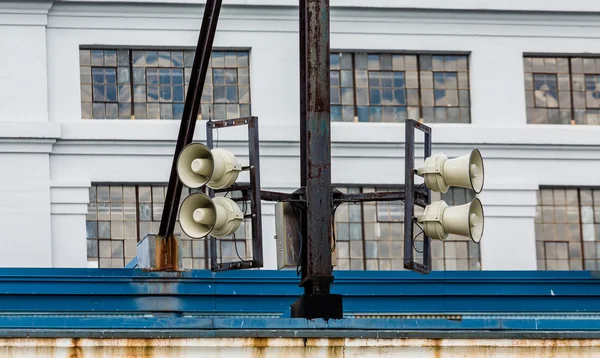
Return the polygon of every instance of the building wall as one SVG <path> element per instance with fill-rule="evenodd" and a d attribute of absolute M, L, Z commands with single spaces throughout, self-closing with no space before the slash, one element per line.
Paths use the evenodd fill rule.
<path fill-rule="evenodd" d="M 85 207 L 90 183 L 167 183 L 179 123 L 175 121 L 112 121 L 82 120 L 79 79 L 79 46 L 192 47 L 196 44 L 203 9 L 193 1 L 167 1 L 150 4 L 132 0 L 119 3 L 45 1 L 24 5 L 14 1 L 0 5 L 0 50 L 4 55 L 0 56 L 0 126 L 0 161 L 13 175 L 1 176 L 2 225 L 6 230 L 5 240 L 18 234 L 17 244 L 4 246 L 0 266 L 85 267 Z M 380 0 L 363 9 L 364 2 L 355 1 L 361 8 L 339 7 L 332 1 L 331 50 L 406 51 L 456 51 L 470 53 L 471 124 L 433 124 L 434 151 L 442 151 L 452 158 L 479 147 L 486 161 L 486 185 L 480 197 L 485 207 L 486 227 L 481 246 L 482 270 L 536 270 L 534 222 L 537 190 L 540 185 L 594 186 L 600 173 L 598 153 L 600 128 L 588 126 L 528 125 L 526 118 L 523 66 L 523 53 L 600 53 L 600 43 L 596 29 L 599 15 L 581 1 L 573 1 L 561 8 L 556 2 L 546 10 L 544 2 L 494 4 L 460 0 L 432 3 L 427 11 L 416 9 L 411 1 L 393 2 Z M 297 10 L 294 1 L 238 2 L 223 8 L 214 47 L 223 48 L 250 48 L 252 114 L 260 118 L 262 188 L 289 192 L 299 187 L 298 119 L 299 115 Z M 403 180 L 403 125 L 388 123 L 332 123 L 332 181 L 341 184 L 401 184 Z M 264 204 L 263 214 L 265 268 L 275 268 L 274 216 L 272 204 Z M 220 145 L 245 158 L 243 131 L 220 132 Z M 205 127 L 200 121 L 194 139 L 205 140 Z M 536 12 L 499 12 L 511 8 Z M 475 8 L 481 11 L 469 12 L 462 10 Z M 585 10 L 590 12 L 564 13 Z"/>

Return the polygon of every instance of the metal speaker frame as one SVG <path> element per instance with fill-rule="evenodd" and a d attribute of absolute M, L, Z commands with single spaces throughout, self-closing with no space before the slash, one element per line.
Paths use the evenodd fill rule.
<path fill-rule="evenodd" d="M 256 268 L 263 267 L 262 217 L 261 208 L 259 135 L 258 128 L 258 117 L 251 116 L 237 119 L 214 121 L 210 120 L 206 122 L 207 134 L 206 146 L 211 150 L 214 148 L 213 131 L 223 128 L 227 128 L 239 126 L 248 126 L 249 165 L 241 168 L 241 171 L 249 171 L 250 182 L 247 184 L 235 184 L 229 187 L 218 189 L 212 189 L 209 187 L 204 187 L 209 197 L 214 198 L 216 193 L 238 191 L 242 191 L 242 197 L 230 198 L 235 202 L 249 202 L 250 214 L 245 214 L 244 219 L 250 219 L 252 234 L 252 259 L 230 262 L 218 262 L 217 249 L 217 238 L 209 234 L 206 238 L 210 244 L 209 251 L 211 271 L 221 271 Z"/>

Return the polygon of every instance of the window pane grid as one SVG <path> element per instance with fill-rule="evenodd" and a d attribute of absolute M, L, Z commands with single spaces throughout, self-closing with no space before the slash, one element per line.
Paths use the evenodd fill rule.
<path fill-rule="evenodd" d="M 468 57 L 463 55 L 459 56 L 357 53 L 334 53 L 330 55 L 331 65 L 331 121 L 386 122 L 404 122 L 405 118 L 422 119 L 426 122 L 457 123 L 470 123 L 470 111 Z"/>
<path fill-rule="evenodd" d="M 80 49 L 80 56 L 82 119 L 180 119 L 183 114 L 185 99 L 188 88 L 195 51 L 187 50 L 140 50 Z M 208 69 L 202 97 L 199 118 L 219 120 L 250 116 L 251 110 L 250 103 L 249 62 L 247 51 L 213 51 Z"/>
<path fill-rule="evenodd" d="M 98 261 L 98 267 L 102 268 L 111 267 L 123 267 L 137 255 L 136 250 L 137 243 L 149 233 L 156 233 L 159 227 L 166 191 L 166 185 L 93 185 L 90 189 L 90 197 L 86 219 L 87 243 L 87 253 L 88 261 Z M 251 230 L 250 220 L 245 220 L 235 234 L 218 240 L 217 254 L 221 262 L 247 260 L 252 259 Z M 207 257 L 207 242 L 203 239 L 191 239 L 181 230 L 180 221 L 176 221 L 174 232 L 180 234 L 181 244 L 182 264 L 184 269 L 206 269 L 209 264 Z M 198 191 L 183 187 L 180 202 L 192 192 Z M 241 208 L 249 212 L 249 206 L 242 204 Z M 239 196 L 240 192 L 231 192 L 230 196 Z"/>
<path fill-rule="evenodd" d="M 524 71 L 527 117 L 528 124 L 580 124 L 595 125 L 600 124 L 600 58 L 564 57 L 524 57 Z"/>
<path fill-rule="evenodd" d="M 335 221 L 335 230 L 337 265 L 336 270 L 403 270 L 404 244 L 403 240 L 404 222 L 403 202 L 370 202 L 340 205 L 336 210 Z M 443 242 L 432 240 L 432 264 L 434 270 L 480 270 L 480 253 L 478 245 L 465 238 L 451 235 L 447 240 Z M 445 195 L 443 199 L 450 205 L 457 205 L 466 203 L 474 198 L 474 193 L 465 189 L 457 188 L 451 188 Z M 394 191 L 394 188 L 380 187 L 337 187 L 342 192 L 355 192 Z M 417 260 L 422 260 L 422 240 L 416 240 L 415 255 Z M 415 226 L 415 236 L 420 236 L 420 229 Z M 423 208 L 417 207 L 417 213 L 422 212 Z"/>
<path fill-rule="evenodd" d="M 122 61 L 123 50 L 108 50 L 88 49 L 80 51 L 80 90 L 82 115 L 83 119 L 97 118 L 102 119 L 129 119 L 131 115 L 131 89 L 129 79 L 128 61 Z"/>
<path fill-rule="evenodd" d="M 541 188 L 538 193 L 538 204 L 536 210 L 535 226 L 538 269 L 543 270 L 596 270 L 600 261 L 600 190 L 583 188 Z"/>

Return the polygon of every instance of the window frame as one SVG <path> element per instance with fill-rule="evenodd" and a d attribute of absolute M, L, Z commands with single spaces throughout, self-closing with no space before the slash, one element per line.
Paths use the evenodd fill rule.
<path fill-rule="evenodd" d="M 341 241 L 348 243 L 348 257 L 341 257 L 340 253 L 336 253 L 337 263 L 336 270 L 370 270 L 369 260 L 377 261 L 377 270 L 387 270 L 380 268 L 380 260 L 390 261 L 391 270 L 404 270 L 403 263 L 403 234 L 396 240 L 376 238 L 372 240 L 367 240 L 367 228 L 373 225 L 386 224 L 402 224 L 402 233 L 404 217 L 400 214 L 400 220 L 378 220 L 378 203 L 372 202 L 365 203 L 347 203 L 342 205 L 352 205 L 360 207 L 361 218 L 359 222 L 353 221 L 348 206 L 348 221 L 339 221 L 334 217 L 336 231 L 338 224 L 348 224 L 348 240 L 339 240 L 339 236 L 335 232 L 336 244 L 336 249 Z M 442 266 L 441 270 L 438 268 L 434 271 L 446 271 L 448 266 L 453 264 L 458 268 L 458 260 L 466 260 L 467 270 L 472 271 L 481 271 L 481 253 L 480 246 L 465 238 L 458 239 L 449 235 L 447 240 L 437 243 L 432 242 L 432 256 L 434 252 L 434 245 L 440 249 L 441 255 L 437 260 Z M 379 184 L 375 185 L 367 184 L 339 184 L 335 183 L 334 187 L 343 191 L 352 189 L 361 192 L 392 190 L 398 189 L 401 185 Z M 373 258 L 367 258 L 367 242 L 373 242 L 377 247 L 380 241 L 389 242 L 390 248 L 390 258 L 380 258 L 378 254 Z M 362 254 L 352 255 L 352 242 L 356 242 L 352 235 L 350 225 L 360 223 Z M 456 243 L 465 243 L 467 252 L 465 257 L 447 257 L 446 252 L 452 245 L 458 250 Z M 402 243 L 402 247 L 399 251 L 400 256 L 396 257 L 393 253 L 395 244 Z M 464 195 L 467 203 L 475 197 L 474 193 Z M 342 260 L 348 260 L 348 267 L 340 264 Z M 361 262 L 360 269 L 356 266 L 359 259 Z M 374 215 L 374 222 L 366 216 L 370 216 Z M 462 190 L 467 191 L 461 188 L 451 188 L 451 190 Z M 440 198 L 434 200 L 443 200 L 442 194 L 434 193 L 439 194 Z M 394 228 L 389 227 L 390 236 Z M 472 249 L 476 249 L 478 253 L 471 253 Z M 419 251 L 415 249 L 415 255 L 419 255 Z M 394 268 L 394 260 L 399 261 Z M 449 205 L 462 205 L 450 202 Z M 375 211 L 367 215 L 366 211 Z M 374 206 L 369 210 L 368 205 Z"/>
<path fill-rule="evenodd" d="M 407 117 L 430 123 L 467 124 L 472 124 L 471 111 L 471 93 L 470 52 L 456 51 L 413 51 L 343 50 L 330 50 L 330 60 L 337 56 L 340 61 L 331 61 L 330 72 L 330 80 L 335 72 L 339 72 L 339 85 L 332 85 L 332 122 L 339 122 L 385 123 L 389 122 L 396 123 L 403 122 Z M 399 72 L 403 73 L 403 79 L 404 105 L 386 104 L 371 105 L 371 95 L 370 72 L 390 72 L 392 76 L 392 84 L 394 84 L 394 73 Z M 436 90 L 442 91 L 455 90 L 444 88 L 436 88 L 436 83 L 434 78 L 436 73 L 456 73 L 456 106 L 436 105 Z M 458 65 L 455 70 L 433 68 L 433 60 L 434 56 L 453 57 L 464 57 L 466 69 L 460 69 Z M 407 69 L 403 59 L 403 69 L 394 70 L 393 56 L 415 56 L 415 69 Z M 390 56 L 391 65 L 390 69 L 369 69 L 369 56 L 378 56 L 380 65 L 382 61 L 381 56 Z M 446 109 L 446 121 L 431 120 L 424 115 L 424 108 L 431 111 L 433 118 L 437 116 L 436 109 Z M 342 71 L 352 71 L 352 87 L 342 87 Z M 353 104 L 344 103 L 342 88 L 352 88 Z M 416 72 L 416 88 L 407 86 L 407 72 Z M 431 72 L 431 88 L 422 85 L 424 72 Z M 366 64 L 367 68 L 363 70 L 357 67 L 357 56 L 367 57 Z M 366 72 L 366 87 L 359 86 L 357 72 Z M 432 105 L 425 105 L 423 100 L 425 91 L 432 91 Z M 448 121 L 448 108 L 456 111 L 459 121 Z M 350 55 L 351 68 L 342 68 L 342 59 L 344 55 Z M 368 95 L 367 104 L 363 105 L 359 104 L 360 99 L 359 92 L 365 90 Z M 391 108 L 391 113 L 386 116 L 399 117 L 387 122 L 384 118 L 383 108 Z M 371 120 L 373 109 L 380 108 L 380 120 L 375 121 Z M 427 59 L 428 56 L 432 63 L 431 69 L 423 69 L 422 59 Z M 462 89 L 460 77 L 463 72 L 467 78 L 465 82 L 467 89 Z M 339 90 L 340 103 L 334 103 L 333 99 L 338 97 L 333 95 L 333 90 Z M 352 107 L 352 120 L 349 120 L 350 114 L 344 109 Z M 416 96 L 416 103 L 410 101 L 409 94 Z M 392 102 L 396 93 L 392 88 Z M 367 120 L 361 120 L 361 116 L 367 116 Z M 338 111 L 340 121 L 336 118 Z M 460 106 L 463 101 L 466 106 Z M 417 113 L 410 113 L 416 109 Z M 360 112 L 366 108 L 366 112 Z"/>
<path fill-rule="evenodd" d="M 597 107 L 589 107 L 587 99 L 586 77 L 589 75 L 600 76 L 600 54 L 552 53 L 524 53 L 522 57 L 523 63 L 524 88 L 526 103 L 526 123 L 534 125 L 600 125 L 600 96 L 596 99 L 598 103 Z M 557 107 L 542 107 L 537 105 L 535 81 L 535 74 L 552 75 L 557 76 Z M 534 63 L 535 59 L 549 59 L 556 60 L 555 69 L 551 71 L 545 68 L 547 64 L 543 64 L 544 70 L 536 68 Z M 558 110 L 557 121 L 551 122 L 551 115 L 546 113 L 544 117 L 545 121 L 539 122 L 539 115 L 533 111 L 538 110 Z M 568 76 L 568 90 L 560 90 L 560 75 Z M 584 60 L 594 60 L 596 70 L 590 71 L 585 70 Z M 575 90 L 576 84 L 575 76 L 581 76 L 583 81 L 583 90 Z M 582 60 L 581 70 L 573 71 L 573 60 Z M 559 60 L 566 60 L 566 67 L 562 68 Z M 531 75 L 531 89 L 529 89 L 528 76 Z M 568 96 L 561 97 L 561 92 L 568 92 Z M 582 98 L 576 97 L 575 93 L 582 93 Z M 568 106 L 561 107 L 562 102 L 567 102 Z M 563 117 L 567 117 L 568 112 L 569 121 Z M 600 92 L 600 88 L 596 92 Z"/>
<path fill-rule="evenodd" d="M 135 201 L 135 241 L 137 245 L 144 237 L 142 231 L 142 225 L 150 225 L 150 232 L 159 230 L 157 225 L 156 230 L 152 230 L 152 226 L 160 222 L 162 212 L 155 214 L 154 209 L 155 203 L 161 207 L 166 193 L 167 183 L 153 182 L 99 182 L 92 183 L 89 189 L 90 198 L 86 215 L 86 244 L 88 248 L 87 257 L 87 262 L 96 262 L 99 268 L 108 267 L 101 264 L 101 259 L 122 260 L 121 267 L 126 267 L 128 259 L 134 258 L 127 256 L 125 247 L 132 238 L 113 238 L 112 227 L 112 221 L 121 223 L 132 222 L 131 220 L 125 221 L 124 216 L 119 220 L 114 220 L 111 216 L 112 200 L 110 192 L 112 187 L 121 188 L 121 202 L 115 202 L 121 205 L 121 213 L 125 213 L 125 203 L 132 203 L 125 200 L 122 189 L 126 187 L 134 189 Z M 217 250 L 218 260 L 229 260 L 239 254 L 244 259 L 251 259 L 251 223 L 250 219 L 245 219 L 239 230 L 244 230 L 244 238 L 229 236 L 217 239 L 218 246 Z M 183 266 L 192 269 L 210 269 L 209 247 L 209 240 L 203 239 L 192 239 L 186 236 L 179 227 L 179 220 L 176 221 L 175 232 L 179 233 L 181 238 L 182 251 L 187 252 L 184 246 L 189 245 L 190 256 L 185 258 L 182 253 Z M 109 201 L 101 201 L 108 204 L 108 210 L 109 220 L 99 220 L 98 215 L 98 195 L 96 190 L 100 187 L 107 187 L 109 191 Z M 122 257 L 113 258 L 111 253 L 111 257 L 102 257 L 100 250 L 100 241 L 108 241 L 112 247 L 114 242 L 122 242 L 124 252 Z M 110 222 L 109 238 L 99 238 L 99 222 Z M 232 249 L 245 247 L 245 251 L 232 251 L 232 256 L 223 256 L 222 245 L 227 242 L 232 243 Z M 141 220 L 140 209 L 142 204 L 148 204 L 150 208 L 150 220 Z M 140 201 L 140 187 L 150 187 L 150 201 Z M 195 242 L 203 246 L 203 257 L 197 257 L 193 254 Z M 203 192 L 199 189 L 189 189 L 185 187 L 179 202 L 193 192 Z M 96 238 L 88 236 L 89 224 L 96 222 Z M 90 256 L 90 241 L 96 241 L 95 248 L 96 256 Z M 161 200 L 155 201 L 155 191 L 157 187 L 162 189 Z M 193 268 L 193 259 L 199 259 L 202 267 Z M 235 196 L 238 192 L 229 192 L 217 195 Z M 95 207 L 96 213 L 95 218 L 90 213 L 90 207 Z M 241 205 L 241 210 L 249 209 L 249 205 Z M 110 267 L 115 267 L 112 261 Z M 91 197 L 94 190 L 94 198 Z"/>
<path fill-rule="evenodd" d="M 567 270 L 575 271 L 586 270 L 594 270 L 600 266 L 600 255 L 597 248 L 592 248 L 593 254 L 586 254 L 588 244 L 595 244 L 600 247 L 600 201 L 600 186 L 548 185 L 541 185 L 537 191 L 536 214 L 534 219 L 535 225 L 536 260 L 538 270 L 550 271 L 566 269 L 560 266 L 559 260 L 566 260 L 568 265 Z M 557 252 L 557 257 L 548 257 L 545 246 L 549 243 L 567 244 L 568 249 L 566 258 L 559 257 Z M 568 191 L 576 191 L 577 210 L 569 213 L 569 208 L 575 206 L 569 205 Z M 591 222 L 584 222 L 582 208 L 591 206 Z M 556 204 L 556 191 L 564 191 L 564 204 Z M 591 224 L 593 240 L 585 240 L 584 225 L 589 230 Z M 564 222 L 556 217 L 556 207 L 564 208 Z M 544 204 L 544 196 L 548 191 L 552 192 L 552 204 Z M 565 226 L 564 231 L 565 237 L 557 237 L 558 225 Z M 552 221 L 546 221 L 546 216 L 550 216 L 550 211 L 545 212 L 544 207 L 552 207 Z M 582 203 L 582 191 L 589 191 L 589 197 L 584 199 L 590 203 Z M 557 260 L 555 268 L 548 268 L 548 260 Z M 548 237 L 546 231 L 551 225 L 553 240 Z M 572 230 L 577 228 L 577 238 L 571 238 Z M 569 215 L 576 215 L 578 220 L 571 222 Z M 593 263 L 585 261 L 593 261 L 594 267 L 587 267 Z"/>
<path fill-rule="evenodd" d="M 181 46 L 157 46 L 153 47 L 145 46 L 120 46 L 80 45 L 78 50 L 81 94 L 81 119 L 88 120 L 179 120 L 182 114 L 189 83 L 189 70 L 194 58 L 195 47 Z M 198 115 L 198 119 L 222 119 L 217 115 L 224 114 L 226 119 L 236 118 L 252 115 L 251 49 L 247 47 L 219 47 L 212 50 L 211 61 L 204 86 L 200 109 Z M 183 102 L 173 102 L 173 88 L 171 88 L 171 101 L 162 101 L 160 94 L 161 83 L 156 84 L 159 88 L 158 96 L 156 101 L 150 101 L 148 97 L 147 68 L 172 69 L 183 69 L 183 89 L 184 93 Z M 115 67 L 117 76 L 117 102 L 110 102 L 118 105 L 116 118 L 107 118 L 106 111 L 106 102 L 95 102 L 93 95 L 93 77 L 91 73 L 91 67 L 102 68 Z M 237 102 L 215 103 L 214 97 L 213 73 L 214 69 L 236 69 L 236 75 Z M 127 68 L 129 72 L 129 79 L 126 85 L 130 87 L 129 101 L 120 102 L 119 81 L 119 68 Z M 172 62 L 172 54 L 181 52 L 182 66 L 160 66 L 160 52 L 168 52 Z M 233 67 L 222 66 L 214 67 L 215 54 L 223 54 L 224 61 L 229 53 L 236 53 L 237 66 Z M 140 52 L 157 52 L 156 63 L 150 65 L 144 64 L 134 64 L 134 55 Z M 117 54 L 114 66 L 105 64 L 105 51 L 113 51 Z M 144 83 L 137 83 L 134 77 L 135 69 L 144 68 Z M 103 117 L 94 119 L 94 104 L 104 105 Z M 93 57 L 93 51 L 103 51 L 102 65 L 94 64 Z M 244 79 L 244 83 L 240 82 L 239 69 L 244 69 L 248 72 Z M 84 96 L 89 97 L 83 87 L 91 86 L 89 96 L 92 102 L 84 102 Z M 144 87 L 143 93 L 145 100 L 141 101 L 138 97 L 142 94 L 136 92 L 136 87 Z M 82 80 L 89 75 L 82 70 L 86 67 L 90 69 L 90 84 Z M 119 52 L 127 51 L 127 64 L 120 62 L 125 56 L 120 57 Z M 87 56 L 82 55 L 86 50 L 89 54 L 89 64 Z M 136 117 L 136 107 L 139 107 L 140 113 Z M 162 113 L 170 107 L 170 114 Z M 232 104 L 237 106 L 237 111 L 233 111 Z M 245 58 L 241 65 L 239 61 L 240 57 Z M 243 86 L 244 96 L 239 92 Z M 152 104 L 152 111 L 147 107 Z M 210 94 L 205 93 L 208 88 Z M 247 102 L 240 101 L 247 98 Z M 143 111 L 141 106 L 146 107 Z"/>

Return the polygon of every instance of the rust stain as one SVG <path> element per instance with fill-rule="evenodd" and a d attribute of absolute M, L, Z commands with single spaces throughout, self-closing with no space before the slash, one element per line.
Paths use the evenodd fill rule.
<path fill-rule="evenodd" d="M 440 339 L 429 339 L 426 341 L 426 345 L 430 347 L 433 353 L 433 357 L 436 358 L 441 358 L 442 356 L 442 340 Z"/>
<path fill-rule="evenodd" d="M 156 257 L 155 268 L 150 271 L 179 271 L 178 262 L 178 247 L 177 240 L 174 235 L 169 238 L 164 238 L 156 235 L 156 239 L 154 244 L 156 247 Z"/>
<path fill-rule="evenodd" d="M 345 339 L 341 338 L 329 338 L 331 339 L 327 339 L 327 344 L 328 358 L 343 358 L 345 354 Z"/>
<path fill-rule="evenodd" d="M 153 357 L 212 356 L 216 354 L 227 356 L 261 358 L 276 356 L 287 358 L 312 357 L 342 358 L 348 356 L 402 356 L 410 353 L 434 358 L 455 357 L 600 357 L 600 339 L 424 339 L 392 338 L 388 339 L 360 338 L 349 339 L 339 338 L 225 338 L 157 339 L 45 338 L 0 339 L 0 356 L 67 357 L 133 357 L 146 358 Z"/>
<path fill-rule="evenodd" d="M 269 346 L 269 339 L 267 338 L 253 338 L 252 340 L 251 338 L 250 346 L 254 348 L 252 351 L 252 358 L 265 358 L 266 356 L 266 350 Z"/>
<path fill-rule="evenodd" d="M 71 358 L 82 358 L 84 357 L 84 353 L 82 348 L 80 345 L 80 339 L 78 338 L 74 338 L 71 340 L 72 344 L 69 348 L 68 353 L 68 357 Z"/>

